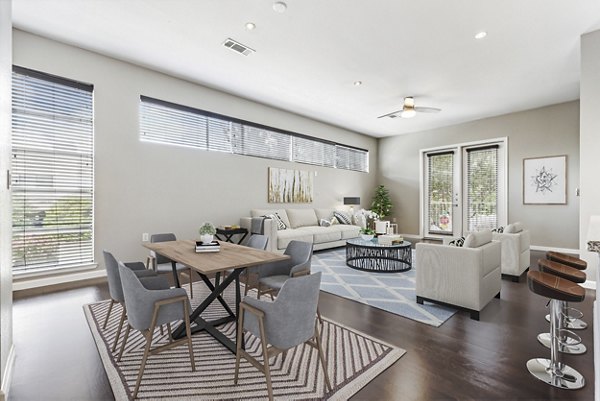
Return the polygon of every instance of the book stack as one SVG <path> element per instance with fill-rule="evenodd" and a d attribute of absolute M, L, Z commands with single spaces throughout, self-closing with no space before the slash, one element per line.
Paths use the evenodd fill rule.
<path fill-rule="evenodd" d="M 200 253 L 219 252 L 220 250 L 220 246 L 218 241 L 213 241 L 210 243 L 205 243 L 201 241 L 196 241 L 196 245 L 195 250 L 196 253 Z"/>
<path fill-rule="evenodd" d="M 386 234 L 384 235 L 380 235 L 376 238 L 378 238 L 378 243 L 382 245 L 397 245 L 403 242 L 403 238 L 399 235 L 395 234 Z"/>

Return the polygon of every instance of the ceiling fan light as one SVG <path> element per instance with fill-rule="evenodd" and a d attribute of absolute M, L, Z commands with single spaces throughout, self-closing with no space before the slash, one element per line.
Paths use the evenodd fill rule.
<path fill-rule="evenodd" d="M 400 114 L 401 117 L 404 118 L 411 118 L 415 116 L 416 115 L 416 111 L 414 109 L 410 108 L 405 108 Z"/>

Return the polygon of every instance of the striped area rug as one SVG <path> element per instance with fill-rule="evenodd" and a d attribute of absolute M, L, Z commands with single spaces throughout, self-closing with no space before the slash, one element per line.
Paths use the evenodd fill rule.
<path fill-rule="evenodd" d="M 308 345 L 303 345 L 289 351 L 284 359 L 281 354 L 271 360 L 271 372 L 275 399 L 287 400 L 340 400 L 349 398 L 402 356 L 406 351 L 325 318 L 321 336 L 333 391 L 327 391 L 316 351 Z M 233 385 L 235 355 L 207 334 L 201 332 L 193 335 L 193 346 L 196 363 L 196 373 L 191 371 L 189 356 L 186 345 L 149 357 L 138 396 L 140 400 L 172 399 L 177 400 L 254 400 L 267 398 L 266 383 L 264 375 L 242 358 L 238 385 Z M 145 342 L 141 334 L 132 330 L 124 355 L 120 363 L 116 361 L 117 353 L 111 351 L 121 310 L 119 305 L 114 306 L 106 329 L 101 329 L 110 303 L 105 301 L 84 306 L 84 311 L 112 388 L 116 400 L 131 400 Z M 195 282 L 194 289 L 193 308 L 209 293 L 203 282 Z M 260 341 L 247 333 L 246 344 L 247 350 L 260 360 Z M 215 302 L 202 316 L 211 319 L 224 316 L 223 308 Z M 235 323 L 229 323 L 220 327 L 221 331 L 230 338 L 235 339 Z M 226 303 L 234 305 L 234 292 L 231 286 L 224 296 Z M 169 341 L 156 329 L 153 345 Z"/>

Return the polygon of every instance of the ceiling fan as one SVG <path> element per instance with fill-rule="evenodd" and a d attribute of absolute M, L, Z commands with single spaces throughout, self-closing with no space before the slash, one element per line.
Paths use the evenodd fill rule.
<path fill-rule="evenodd" d="M 406 118 L 410 118 L 414 117 L 417 112 L 430 113 L 436 113 L 442 110 L 438 108 L 428 107 L 415 107 L 415 102 L 413 97 L 404 97 L 403 109 L 399 110 L 379 116 L 378 118 L 388 117 L 391 118 L 399 118 L 397 117 Z"/>

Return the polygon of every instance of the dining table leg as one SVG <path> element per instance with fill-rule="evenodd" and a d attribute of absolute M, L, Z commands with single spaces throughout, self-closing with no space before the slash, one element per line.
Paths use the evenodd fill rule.
<path fill-rule="evenodd" d="M 177 262 L 173 261 L 171 261 L 173 277 L 174 277 L 174 282 L 177 288 L 181 288 L 179 277 L 177 270 Z"/>

